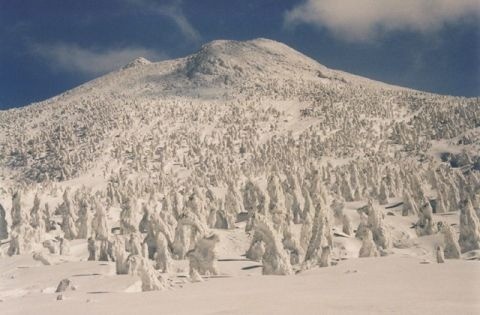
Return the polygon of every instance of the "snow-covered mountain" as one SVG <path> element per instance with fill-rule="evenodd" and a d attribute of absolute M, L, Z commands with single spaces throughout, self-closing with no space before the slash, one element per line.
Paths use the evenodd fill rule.
<path fill-rule="evenodd" d="M 132 273 L 140 278 L 143 290 L 172 287 L 186 258 L 190 261 L 189 278 L 196 281 L 207 275 L 230 272 L 216 266 L 214 247 L 223 259 L 245 255 L 249 260 L 261 262 L 263 273 L 288 275 L 314 268 L 340 264 L 344 260 L 360 257 L 404 255 L 426 259 L 435 253 L 445 258 L 476 257 L 480 245 L 480 99 L 442 96 L 389 85 L 328 68 L 283 44 L 267 39 L 248 41 L 216 41 L 206 44 L 197 52 L 184 58 L 159 62 L 138 58 L 122 68 L 48 100 L 17 109 L 0 111 L 0 204 L 9 211 L 0 212 L 0 239 L 6 240 L 1 250 L 12 255 L 37 251 L 49 249 L 42 259 L 52 260 L 59 251 L 58 246 L 72 240 L 80 249 L 70 259 L 116 260 L 116 273 Z"/>
<path fill-rule="evenodd" d="M 396 125 L 404 123 L 423 133 L 425 141 L 450 140 L 454 146 L 462 139 L 449 140 L 458 136 L 468 137 L 478 124 L 478 100 L 440 96 L 403 89 L 329 69 L 283 44 L 265 39 L 258 39 L 246 42 L 215 41 L 203 46 L 199 52 L 179 60 L 151 63 L 143 58 L 138 58 L 121 69 L 51 99 L 19 109 L 1 112 L 1 166 L 16 173 L 16 177 L 40 182 L 46 179 L 63 180 L 78 176 L 102 162 L 97 159 L 106 157 L 110 161 L 111 150 L 116 146 L 115 140 L 132 133 L 137 137 L 153 132 L 153 128 L 177 119 L 189 121 L 188 113 L 179 113 L 175 118 L 167 112 L 172 108 L 189 112 L 203 111 L 211 115 L 204 124 L 193 121 L 188 123 L 203 130 L 205 124 L 217 129 L 221 115 L 230 116 L 229 110 L 246 110 L 252 113 L 271 110 L 284 117 L 266 117 L 271 121 L 276 121 L 277 127 L 271 130 L 272 135 L 285 133 L 290 130 L 300 134 L 308 127 L 324 129 L 331 132 L 322 141 L 333 139 L 345 133 L 368 131 L 367 128 L 345 127 L 349 119 L 362 119 L 374 127 L 384 124 L 389 130 L 375 132 L 383 141 L 391 137 Z M 355 140 L 348 137 L 342 140 L 352 142 L 337 149 L 345 152 L 350 146 L 359 147 Z M 322 126 L 329 116 L 337 116 L 330 126 Z M 218 116 L 207 112 L 221 107 Z M 126 120 L 130 119 L 137 125 L 135 129 Z M 142 119 L 146 114 L 151 119 Z"/>

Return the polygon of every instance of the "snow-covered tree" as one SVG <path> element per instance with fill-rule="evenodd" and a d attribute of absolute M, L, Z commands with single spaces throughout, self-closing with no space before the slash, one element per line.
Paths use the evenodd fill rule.
<path fill-rule="evenodd" d="M 189 261 L 190 274 L 194 274 L 197 273 L 201 275 L 218 275 L 218 270 L 216 264 L 217 255 L 215 248 L 220 239 L 216 233 L 201 239 L 196 243 L 195 248 L 187 253 Z"/>
<path fill-rule="evenodd" d="M 0 240 L 7 239 L 8 237 L 8 224 L 6 220 L 6 212 L 3 206 L 0 203 Z"/>
<path fill-rule="evenodd" d="M 120 214 L 120 227 L 121 233 L 126 235 L 137 232 L 138 220 L 137 222 L 136 211 L 135 206 L 132 200 L 128 197 L 124 197 L 122 203 L 122 210 Z"/>
<path fill-rule="evenodd" d="M 480 222 L 473 208 L 471 201 L 469 199 L 463 200 L 460 205 L 460 231 L 459 244 L 462 251 L 463 252 L 480 249 Z"/>
<path fill-rule="evenodd" d="M 363 237 L 362 244 L 362 245 L 359 252 L 359 256 L 360 258 L 365 257 L 374 257 L 379 256 L 379 251 L 378 253 L 377 247 L 374 241 L 373 240 L 372 232 L 368 229 Z"/>

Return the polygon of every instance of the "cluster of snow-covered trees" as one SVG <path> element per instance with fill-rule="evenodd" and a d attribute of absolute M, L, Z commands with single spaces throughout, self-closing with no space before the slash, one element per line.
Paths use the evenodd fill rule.
<path fill-rule="evenodd" d="M 117 176 L 112 176 L 105 189 L 94 192 L 90 189 L 64 190 L 61 202 L 52 210 L 35 195 L 30 211 L 22 206 L 20 191 L 13 194 L 10 228 L 7 224 L 5 211 L 0 212 L 0 232 L 4 239 L 10 238 L 9 255 L 27 253 L 42 244 L 50 253 L 68 254 L 68 240 L 88 239 L 89 260 L 115 261 L 118 274 L 133 274 L 141 277 L 144 291 L 168 287 L 168 276 L 174 259 L 189 259 L 191 280 L 199 280 L 202 274 L 217 274 L 215 245 L 220 240 L 212 231 L 216 229 L 233 229 L 240 221 L 246 221 L 245 229 L 251 236 L 251 243 L 246 255 L 249 259 L 262 261 L 264 274 L 288 274 L 314 266 L 327 267 L 339 259 L 333 240 L 333 232 L 336 225 L 346 235 L 362 240 L 359 257 L 385 256 L 395 243 L 385 219 L 385 207 L 391 198 L 402 200 L 402 215 L 412 217 L 418 236 L 438 234 L 442 239 L 445 258 L 459 258 L 461 252 L 480 249 L 479 196 L 479 175 L 473 171 L 463 174 L 448 166 L 433 162 L 420 164 L 407 161 L 380 160 L 379 156 L 334 166 L 327 163 L 319 168 L 312 165 L 290 167 L 278 163 L 264 174 L 251 177 L 249 172 L 237 174 L 238 181 L 221 177 L 212 181 L 203 177 L 201 172 L 191 172 L 180 185 L 168 178 L 155 182 L 156 178 L 136 177 L 121 171 Z M 449 224 L 434 221 L 433 214 L 460 211 L 459 237 Z M 344 202 L 359 202 L 368 201 L 364 207 L 358 208 L 359 225 L 352 228 L 351 219 L 344 211 Z M 118 225 L 112 226 L 113 209 L 119 209 Z M 55 184 L 51 184 L 43 192 L 50 190 L 51 195 L 59 192 Z M 50 232 L 56 230 L 57 238 L 52 239 Z M 294 232 L 299 225 L 300 234 Z"/>

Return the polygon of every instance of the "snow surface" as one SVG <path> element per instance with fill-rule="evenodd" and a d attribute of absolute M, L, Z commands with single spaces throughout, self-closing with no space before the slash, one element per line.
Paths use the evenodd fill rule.
<path fill-rule="evenodd" d="M 60 267 L 33 266 L 27 267 L 31 262 L 24 261 L 15 274 L 31 272 L 16 280 L 16 287 L 24 285 L 25 289 L 2 289 L 2 314 L 129 314 L 133 312 L 141 314 L 270 314 L 370 314 L 374 313 L 423 314 L 478 314 L 480 307 L 478 296 L 480 289 L 480 266 L 477 262 L 461 261 L 450 261 L 445 264 L 422 264 L 421 260 L 410 257 L 392 257 L 349 260 L 336 267 L 312 270 L 293 276 L 271 276 L 249 275 L 211 279 L 201 283 L 185 284 L 183 288 L 166 291 L 126 293 L 119 292 L 133 285 L 129 276 L 107 276 L 108 268 L 97 263 L 83 264 L 81 269 L 77 264 L 64 264 Z M 56 294 L 52 292 L 56 286 L 58 280 L 68 275 L 77 287 L 77 291 L 68 292 L 65 300 L 56 302 Z M 45 292 L 34 292 L 42 287 Z M 2 278 L 2 283 L 9 281 Z"/>

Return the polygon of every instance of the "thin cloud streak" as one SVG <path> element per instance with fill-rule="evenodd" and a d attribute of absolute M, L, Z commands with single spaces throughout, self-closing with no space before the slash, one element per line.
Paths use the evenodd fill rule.
<path fill-rule="evenodd" d="M 141 11 L 148 14 L 154 14 L 162 17 L 166 17 L 172 20 L 186 39 L 191 40 L 189 41 L 197 42 L 201 40 L 201 35 L 190 22 L 185 15 L 182 8 L 182 0 L 176 0 L 161 4 L 156 2 L 152 0 L 125 0 L 129 3 Z"/>
<path fill-rule="evenodd" d="M 52 45 L 40 44 L 33 45 L 31 50 L 33 54 L 45 59 L 52 69 L 57 71 L 76 72 L 88 75 L 100 75 L 120 68 L 137 57 L 144 57 L 156 61 L 166 59 L 166 55 L 154 51 L 150 49 L 139 47 L 129 47 L 117 49 L 100 50 L 96 49 L 86 49 L 74 44 L 57 43 Z"/>
<path fill-rule="evenodd" d="M 308 0 L 285 13 L 285 25 L 292 27 L 298 24 L 310 24 L 322 28 L 326 28 L 339 38 L 349 41 L 368 41 L 382 36 L 391 31 L 406 30 L 424 33 L 435 32 L 447 23 L 468 17 L 478 17 L 480 13 L 480 6 L 478 0 L 380 0 Z"/>

